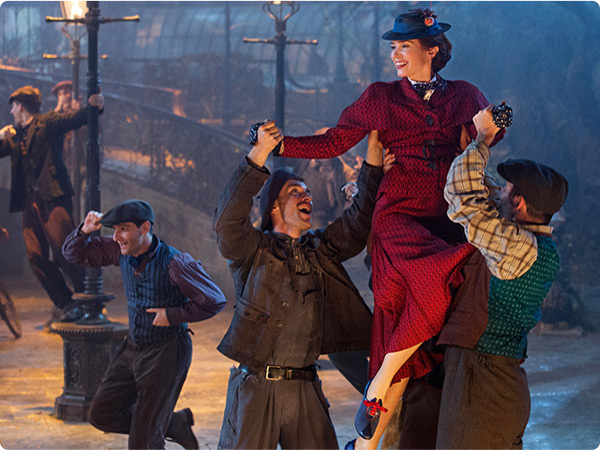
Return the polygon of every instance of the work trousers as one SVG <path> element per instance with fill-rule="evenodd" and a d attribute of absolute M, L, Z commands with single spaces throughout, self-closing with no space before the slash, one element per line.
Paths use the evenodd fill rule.
<path fill-rule="evenodd" d="M 435 449 L 441 397 L 442 393 L 443 371 L 440 364 L 431 372 L 422 378 L 410 380 L 402 397 L 401 411 L 397 423 L 400 433 L 399 439 L 392 448 L 405 449 Z"/>
<path fill-rule="evenodd" d="M 111 362 L 90 406 L 89 418 L 92 425 L 102 431 L 125 434 L 129 434 L 129 449 L 164 449 L 164 439 L 174 409 L 191 363 L 192 353 L 192 341 L 186 332 L 159 344 L 144 346 L 136 346 L 128 336 Z"/>
<path fill-rule="evenodd" d="M 318 377 L 315 381 L 295 380 L 267 380 L 264 376 L 251 374 L 238 368 L 232 368 L 227 389 L 227 399 L 218 448 L 223 449 L 276 449 L 278 444 L 283 449 L 327 449 L 338 448 L 337 438 L 329 414 L 329 405 L 322 391 L 321 383 Z"/>
<path fill-rule="evenodd" d="M 449 346 L 446 350 L 444 362 L 445 376 L 440 408 L 436 448 L 442 449 L 522 449 L 522 438 L 530 415 L 530 395 L 526 375 L 518 359 L 478 352 L 470 349 Z"/>
<path fill-rule="evenodd" d="M 41 284 L 56 307 L 64 310 L 70 302 L 73 293 L 66 283 L 63 273 L 69 278 L 76 292 L 83 292 L 84 269 L 68 263 L 62 254 L 61 248 L 67 236 L 74 228 L 71 199 L 67 195 L 50 200 L 44 200 L 33 194 L 27 200 L 22 215 L 22 232 L 25 244 L 27 257 L 32 271 Z M 50 256 L 50 249 L 52 253 L 52 260 Z"/>

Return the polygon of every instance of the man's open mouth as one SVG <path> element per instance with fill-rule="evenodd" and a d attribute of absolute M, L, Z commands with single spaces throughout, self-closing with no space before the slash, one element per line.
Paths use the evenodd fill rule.
<path fill-rule="evenodd" d="M 308 204 L 303 204 L 299 205 L 299 211 L 305 214 L 311 215 L 310 214 L 312 213 L 312 209 L 310 205 Z"/>

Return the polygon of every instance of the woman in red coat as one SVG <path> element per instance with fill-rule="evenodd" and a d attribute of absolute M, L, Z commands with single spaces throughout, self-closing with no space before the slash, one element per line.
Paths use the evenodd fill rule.
<path fill-rule="evenodd" d="M 445 81 L 438 74 L 450 58 L 451 46 L 444 33 L 451 25 L 438 22 L 432 11 L 418 9 L 396 17 L 393 28 L 381 37 L 391 42 L 391 56 L 401 80 L 389 83 L 377 82 L 370 85 L 357 101 L 344 110 L 336 127 L 321 136 L 295 137 L 286 136 L 283 141 L 282 156 L 300 158 L 331 158 L 343 153 L 358 143 L 371 130 L 378 130 L 380 143 L 395 156 L 395 165 L 384 177 L 380 186 L 372 227 L 372 259 L 374 296 L 375 302 L 371 344 L 370 381 L 355 422 L 360 438 L 348 444 L 357 448 L 376 447 L 390 416 L 398 403 L 410 377 L 422 377 L 438 362 L 437 357 L 419 348 L 422 343 L 440 332 L 451 298 L 451 288 L 462 281 L 460 269 L 474 250 L 465 240 L 463 232 L 450 222 L 446 215 L 447 205 L 442 195 L 450 164 L 476 134 L 472 119 L 476 113 L 487 106 L 488 102 L 476 87 L 466 81 Z"/>

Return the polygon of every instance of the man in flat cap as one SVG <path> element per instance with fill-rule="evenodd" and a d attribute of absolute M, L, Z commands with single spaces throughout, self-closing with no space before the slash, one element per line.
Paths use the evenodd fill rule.
<path fill-rule="evenodd" d="M 67 112 L 79 108 L 77 100 L 73 99 L 73 85 L 71 80 L 64 80 L 57 83 L 51 90 L 52 94 L 54 94 L 57 99 L 57 103 L 54 112 Z"/>
<path fill-rule="evenodd" d="M 370 229 L 376 194 L 383 172 L 383 153 L 375 134 L 371 137 L 366 159 L 357 182 L 359 189 L 351 207 L 325 228 L 312 230 L 313 199 L 306 184 L 294 174 L 280 168 L 271 174 L 265 167 L 266 159 L 282 138 L 273 121 L 259 127 L 257 142 L 232 175 L 213 215 L 213 225 L 221 253 L 226 258 L 235 283 L 236 299 L 234 317 L 217 350 L 240 364 L 231 369 L 219 448 L 330 448 L 339 448 L 315 364 L 320 354 L 365 350 L 369 348 L 372 315 L 341 263 L 360 253 L 365 246 Z M 253 198 L 261 188 L 260 205 L 262 220 L 259 230 L 252 226 L 250 215 Z"/>
<path fill-rule="evenodd" d="M 473 119 L 478 133 L 477 137 L 453 163 L 448 174 L 444 195 L 449 204 L 448 217 L 464 227 L 468 241 L 479 249 L 490 272 L 487 326 L 478 339 L 468 346 L 450 345 L 445 349 L 444 365 L 445 375 L 441 400 L 436 449 L 457 449 L 522 448 L 522 439 L 530 414 L 530 396 L 525 371 L 520 367 L 526 358 L 527 334 L 539 320 L 541 305 L 559 269 L 559 259 L 549 223 L 554 213 L 558 212 L 567 198 L 568 184 L 565 178 L 553 169 L 530 160 L 509 160 L 497 166 L 498 173 L 506 180 L 506 186 L 501 189 L 499 203 L 493 201 L 485 171 L 490 155 L 489 145 L 499 130 L 494 123 L 490 106 L 477 114 Z"/>
<path fill-rule="evenodd" d="M 63 247 L 64 256 L 72 263 L 89 267 L 113 265 L 120 267 L 126 294 L 129 319 L 129 334 L 114 357 L 92 401 L 89 414 L 90 423 L 102 431 L 129 434 L 129 448 L 135 449 L 164 448 L 164 438 L 170 438 L 187 449 L 198 449 L 198 443 L 192 431 L 193 415 L 189 408 L 173 412 L 191 362 L 192 346 L 187 323 L 209 319 L 222 310 L 226 302 L 224 295 L 207 274 L 200 262 L 168 245 L 151 232 L 156 217 L 150 204 L 142 200 L 128 200 L 116 206 L 104 215 L 94 211 L 89 212 L 83 224 L 68 236 Z M 100 230 L 103 225 L 114 228 L 113 237 L 90 235 Z"/>
<path fill-rule="evenodd" d="M 51 112 L 40 115 L 42 97 L 39 89 L 25 85 L 12 93 L 8 99 L 15 124 L 0 128 L 0 157 L 11 156 L 11 179 L 10 212 L 22 212 L 22 229 L 28 260 L 33 271 L 55 306 L 51 320 L 72 321 L 81 318 L 81 311 L 71 300 L 72 292 L 66 283 L 61 270 L 70 278 L 74 291 L 83 291 L 83 272 L 65 261 L 60 250 L 66 236 L 74 227 L 72 216 L 72 197 L 74 193 L 63 159 L 63 141 L 65 133 L 87 124 L 89 107 L 103 108 L 103 98 L 101 94 L 92 95 L 86 108 L 66 113 Z M 51 248 L 53 259 L 49 258 Z"/>

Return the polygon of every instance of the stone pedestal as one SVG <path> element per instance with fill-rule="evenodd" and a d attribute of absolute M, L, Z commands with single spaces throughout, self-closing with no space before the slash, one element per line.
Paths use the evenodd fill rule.
<path fill-rule="evenodd" d="M 63 340 L 64 364 L 64 381 L 63 394 L 55 399 L 55 414 L 58 419 L 70 421 L 87 422 L 89 407 L 98 386 L 109 364 L 111 356 L 128 332 L 128 327 L 123 324 L 110 321 L 101 314 L 103 303 L 115 297 L 107 295 L 95 296 L 84 294 L 76 294 L 73 299 L 81 301 L 84 312 L 84 317 L 76 323 L 53 323 L 50 329 L 61 336 Z"/>

